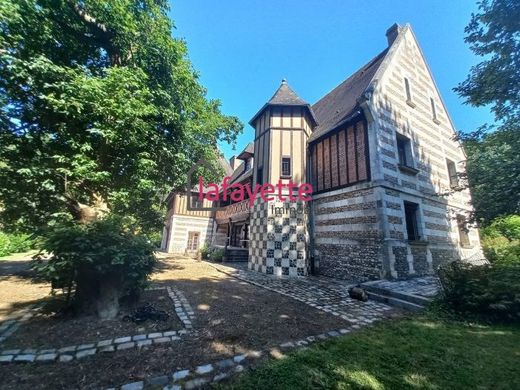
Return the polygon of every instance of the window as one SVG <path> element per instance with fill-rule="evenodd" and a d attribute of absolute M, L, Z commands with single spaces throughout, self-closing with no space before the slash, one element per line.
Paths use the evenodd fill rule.
<path fill-rule="evenodd" d="M 281 176 L 284 177 L 290 177 L 291 175 L 291 158 L 289 157 L 282 157 L 281 164 Z"/>
<path fill-rule="evenodd" d="M 455 188 L 453 187 L 458 187 L 459 183 L 458 176 L 456 169 L 456 164 L 452 161 L 448 159 L 446 159 L 447 166 L 449 178 L 450 187 Z"/>
<path fill-rule="evenodd" d="M 410 106 L 415 107 L 415 105 L 412 101 L 412 99 L 410 83 L 409 79 L 405 77 L 404 80 L 406 96 L 406 101 Z"/>
<path fill-rule="evenodd" d="M 402 135 L 397 134 L 396 138 L 397 142 L 398 155 L 399 159 L 399 163 L 401 166 L 413 168 L 413 162 L 411 148 L 411 144 L 410 139 Z"/>
<path fill-rule="evenodd" d="M 202 208 L 203 206 L 203 201 L 199 199 L 199 195 L 197 193 L 196 195 L 192 195 L 191 200 L 191 207 L 194 208 Z"/>
<path fill-rule="evenodd" d="M 257 174 L 256 183 L 262 185 L 263 183 L 263 167 L 259 167 L 257 170 Z"/>
<path fill-rule="evenodd" d="M 198 250 L 199 244 L 199 236 L 200 236 L 199 232 L 189 232 L 188 235 L 187 250 L 190 251 L 194 251 Z"/>
<path fill-rule="evenodd" d="M 467 222 L 465 217 L 462 215 L 457 215 L 457 223 L 459 235 L 460 245 L 464 247 L 466 247 L 470 246 L 469 234 L 469 230 L 467 226 Z"/>
<path fill-rule="evenodd" d="M 244 164 L 245 166 L 244 171 L 248 171 L 251 167 L 251 160 L 250 158 L 245 160 L 245 164 Z"/>
<path fill-rule="evenodd" d="M 430 98 L 431 107 L 432 115 L 432 119 L 436 124 L 440 123 L 437 117 L 436 108 L 435 102 L 433 98 Z"/>
<path fill-rule="evenodd" d="M 420 239 L 418 219 L 418 204 L 410 202 L 405 201 L 404 203 L 405 215 L 406 227 L 408 238 L 408 240 L 418 240 Z"/>

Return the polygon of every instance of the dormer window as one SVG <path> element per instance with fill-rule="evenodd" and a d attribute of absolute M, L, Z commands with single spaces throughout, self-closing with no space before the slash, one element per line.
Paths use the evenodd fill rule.
<path fill-rule="evenodd" d="M 248 171 L 251 167 L 251 159 L 249 158 L 245 160 L 244 167 L 245 165 L 244 171 Z"/>
<path fill-rule="evenodd" d="M 282 157 L 281 164 L 281 176 L 284 177 L 290 177 L 291 175 L 291 158 L 289 157 Z"/>
<path fill-rule="evenodd" d="M 406 103 L 412 107 L 415 107 L 415 103 L 413 103 L 412 99 L 410 83 L 409 79 L 406 77 L 405 76 L 404 81 L 406 97 Z"/>

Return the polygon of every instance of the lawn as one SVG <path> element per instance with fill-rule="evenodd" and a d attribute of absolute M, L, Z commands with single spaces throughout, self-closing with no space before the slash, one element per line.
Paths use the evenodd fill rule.
<path fill-rule="evenodd" d="M 432 313 L 420 316 L 384 321 L 375 326 L 291 354 L 282 359 L 274 360 L 228 384 L 225 388 L 238 389 L 314 389 L 318 388 L 337 389 L 418 389 L 520 389 L 520 326 L 500 326 L 472 325 L 450 320 L 438 320 Z"/>

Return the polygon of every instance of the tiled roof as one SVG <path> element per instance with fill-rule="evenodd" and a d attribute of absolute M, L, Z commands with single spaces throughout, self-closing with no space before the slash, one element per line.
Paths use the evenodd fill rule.
<path fill-rule="evenodd" d="M 359 108 L 358 101 L 367 88 L 384 59 L 388 51 L 387 48 L 330 92 L 313 105 L 312 109 L 316 117 L 318 124 L 309 138 L 309 142 L 315 140 L 333 130 L 355 116 Z"/>
<path fill-rule="evenodd" d="M 271 98 L 255 115 L 249 122 L 254 128 L 254 123 L 258 116 L 269 106 L 302 106 L 308 109 L 312 119 L 316 122 L 314 114 L 311 107 L 307 102 L 302 99 L 294 92 L 285 79 L 283 79 L 279 88 Z"/>
<path fill-rule="evenodd" d="M 239 159 L 245 159 L 254 155 L 254 143 L 251 142 L 247 144 L 247 145 L 244 149 L 237 157 Z"/>
<path fill-rule="evenodd" d="M 268 104 L 275 105 L 297 105 L 295 106 L 307 105 L 308 103 L 306 102 L 297 95 L 287 83 L 286 79 L 283 79 L 279 88 L 268 102 Z"/>
<path fill-rule="evenodd" d="M 221 153 L 218 158 L 218 162 L 224 171 L 224 176 L 230 176 L 233 174 L 233 170 L 228 161 Z"/>

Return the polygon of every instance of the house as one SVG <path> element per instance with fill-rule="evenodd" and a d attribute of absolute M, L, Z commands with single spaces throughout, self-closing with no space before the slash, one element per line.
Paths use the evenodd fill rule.
<path fill-rule="evenodd" d="M 388 46 L 352 75 L 314 104 L 306 103 L 284 80 L 273 96 L 249 121 L 254 130 L 253 142 L 229 162 L 233 181 L 249 181 L 254 184 L 285 182 L 311 183 L 314 190 L 311 201 L 264 201 L 257 196 L 252 207 L 247 206 L 248 200 L 232 204 L 223 204 L 220 210 L 204 216 L 187 215 L 173 203 L 168 215 L 163 248 L 169 251 L 193 250 L 203 241 L 230 249 L 247 251 L 249 269 L 273 275 L 303 276 L 313 273 L 339 278 L 362 280 L 385 278 L 401 278 L 432 274 L 440 264 L 455 260 L 473 261 L 482 259 L 478 230 L 467 223 L 467 217 L 472 210 L 470 190 L 459 188 L 459 181 L 464 169 L 465 153 L 455 137 L 455 129 L 411 26 L 394 25 L 386 31 Z M 198 234 L 198 244 L 194 245 L 194 234 Z"/>

